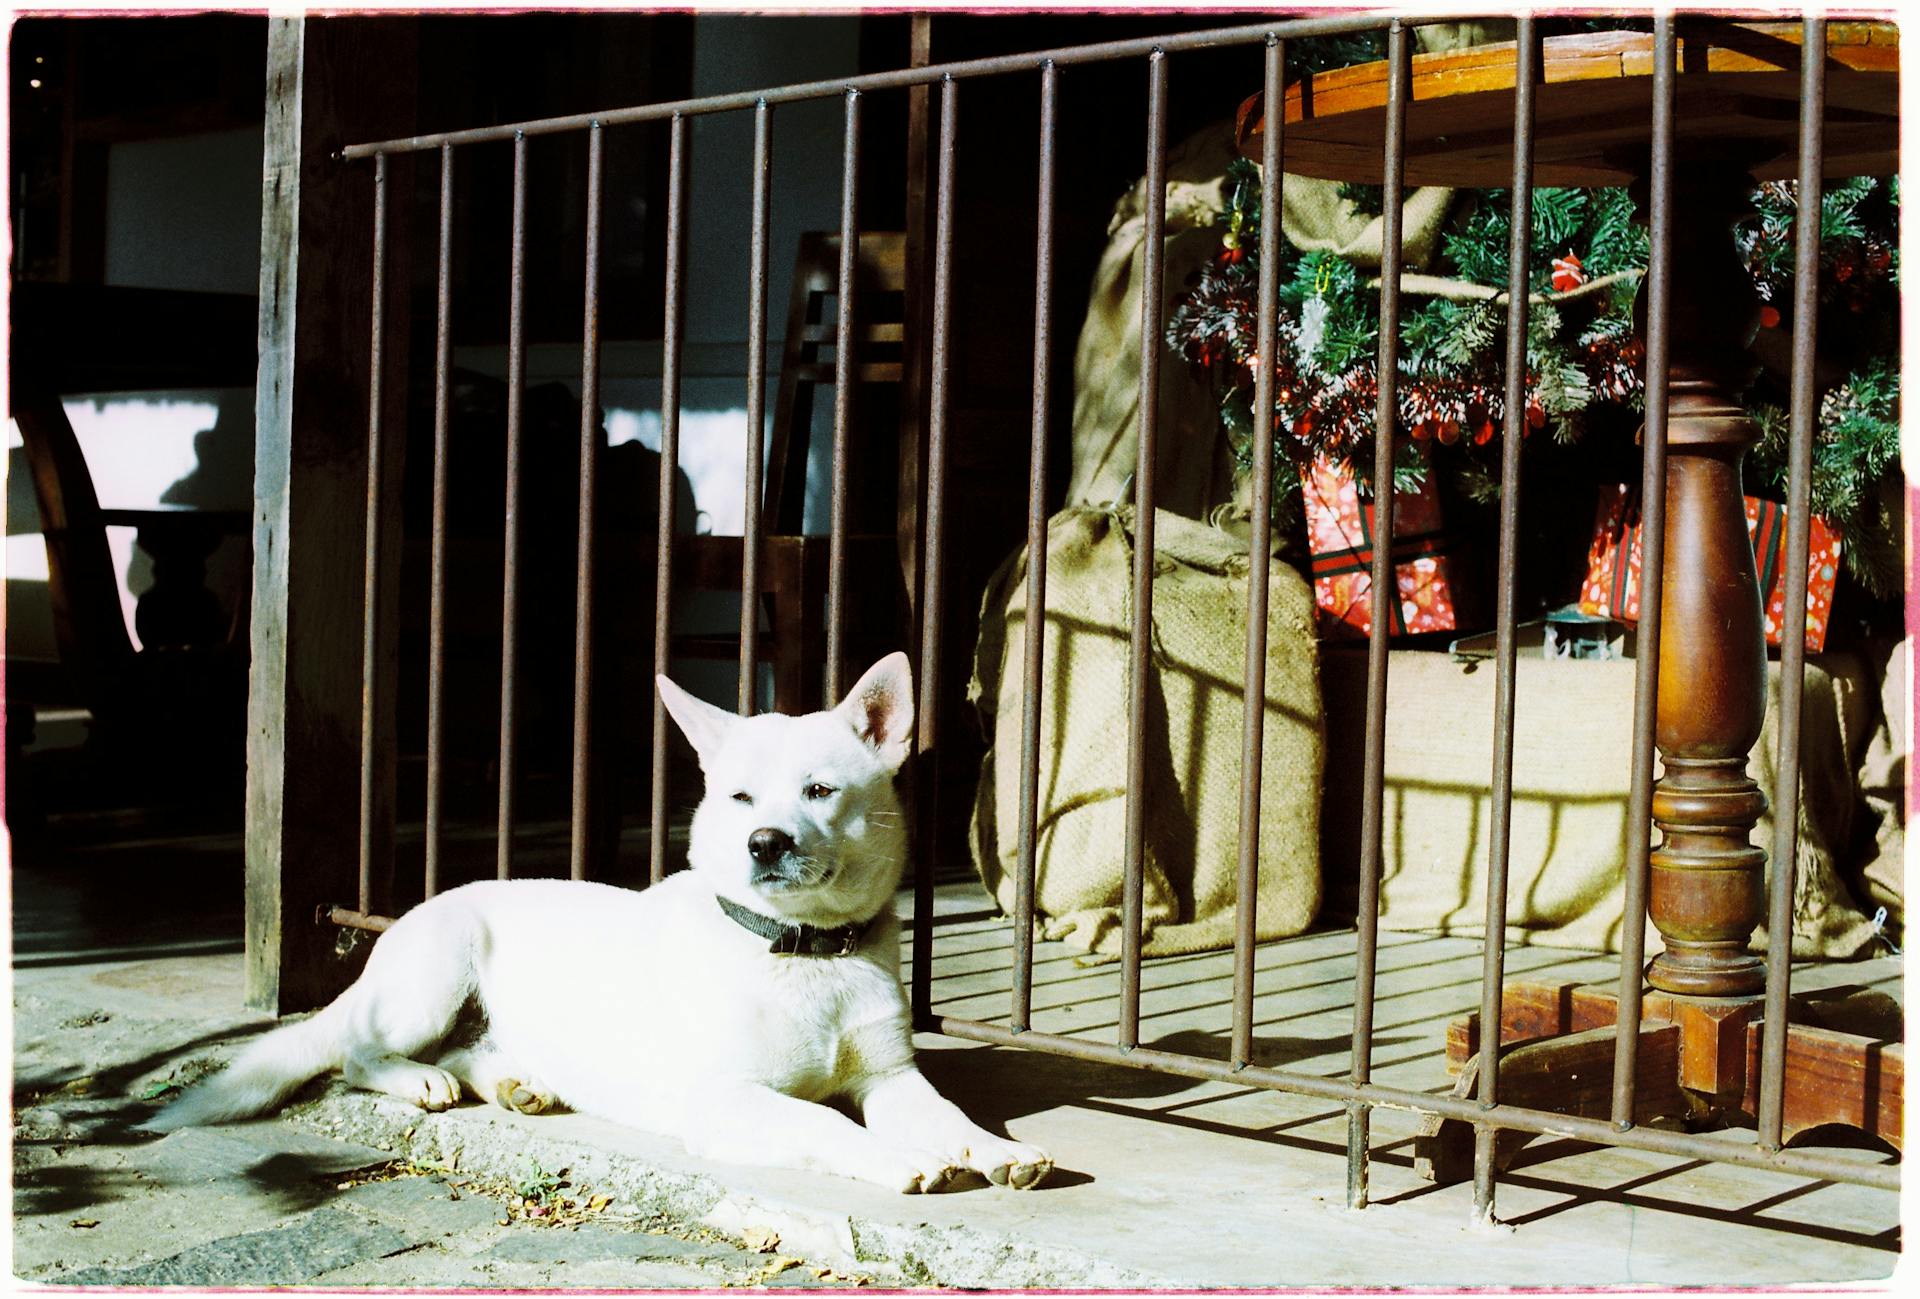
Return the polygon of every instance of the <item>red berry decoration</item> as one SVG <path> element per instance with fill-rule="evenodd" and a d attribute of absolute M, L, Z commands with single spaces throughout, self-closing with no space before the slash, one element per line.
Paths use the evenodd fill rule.
<path fill-rule="evenodd" d="M 1554 290 L 1560 292 L 1568 292 L 1586 283 L 1587 278 L 1581 261 L 1570 249 L 1565 257 L 1552 260 L 1551 284 Z"/>

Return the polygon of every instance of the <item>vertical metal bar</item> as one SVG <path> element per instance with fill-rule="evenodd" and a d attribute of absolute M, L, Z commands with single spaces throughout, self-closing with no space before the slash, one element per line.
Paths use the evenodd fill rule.
<path fill-rule="evenodd" d="M 1770 1151 L 1781 1149 L 1797 834 L 1810 527 L 1810 475 L 1816 416 L 1815 360 L 1822 191 L 1826 37 L 1825 19 L 1809 13 L 1803 19 L 1792 375 L 1787 529 L 1782 560 L 1786 581 L 1782 614 L 1778 752 L 1774 810 L 1774 837 L 1769 902 L 1767 969 L 1758 1120 L 1760 1145 Z"/>
<path fill-rule="evenodd" d="M 1506 363 L 1498 572 L 1495 737 L 1492 759 L 1490 825 L 1481 1000 L 1481 1052 L 1477 1097 L 1485 1108 L 1497 1104 L 1511 817 L 1516 658 L 1514 581 L 1517 559 L 1521 482 L 1521 449 L 1525 428 L 1527 339 L 1536 86 L 1540 78 L 1540 47 L 1534 17 L 1524 15 L 1517 20 Z M 1476 1218 L 1490 1222 L 1495 1209 L 1494 1126 L 1476 1127 L 1474 1201 Z"/>
<path fill-rule="evenodd" d="M 856 339 L 858 242 L 857 212 L 861 93 L 851 89 L 846 93 L 835 349 L 835 381 L 830 498 L 824 697 L 828 707 L 839 700 L 844 682 L 845 559 L 850 435 L 855 392 L 859 383 L 859 359 Z"/>
<path fill-rule="evenodd" d="M 739 660 L 738 711 L 743 717 L 757 712 L 759 582 L 763 465 L 769 239 L 769 204 L 771 169 L 771 107 L 763 99 L 755 107 L 752 176 L 752 219 L 750 243 L 747 385 L 747 433 L 743 529 Z"/>
<path fill-rule="evenodd" d="M 1057 67 L 1051 60 L 1043 65 L 1040 76 L 1035 294 L 1027 549 L 1027 619 L 1024 650 L 1024 707 L 1022 733 L 1019 839 L 1014 920 L 1014 954 L 1011 1028 L 1021 1032 L 1030 1028 L 1037 834 L 1042 671 L 1044 649 L 1047 546 L 1047 460 L 1050 424 L 1052 303 L 1055 206 L 1055 140 L 1057 128 Z"/>
<path fill-rule="evenodd" d="M 570 876 L 578 881 L 586 879 L 590 824 L 592 700 L 592 661 L 596 479 L 599 444 L 600 346 L 598 301 L 602 192 L 603 129 L 597 121 L 589 127 L 584 274 L 582 372 L 578 514 L 572 776 Z"/>
<path fill-rule="evenodd" d="M 442 800 L 444 729 L 445 593 L 446 527 L 449 445 L 449 404 L 451 328 L 451 255 L 454 184 L 453 145 L 444 143 L 440 150 L 441 162 L 437 283 L 430 579 L 425 812 L 425 897 L 433 897 L 439 888 L 443 806 Z"/>
<path fill-rule="evenodd" d="M 1611 1118 L 1621 1131 L 1633 1126 L 1634 1084 L 1641 1014 L 1653 775 L 1664 564 L 1669 336 L 1668 323 L 1671 288 L 1673 99 L 1676 55 L 1673 16 L 1662 12 L 1654 20 L 1649 199 L 1650 254 L 1646 285 L 1648 295 L 1641 521 L 1642 559 L 1633 735 L 1633 760 L 1627 819 L 1628 833 L 1616 1047 Z"/>
<path fill-rule="evenodd" d="M 671 668 L 672 579 L 681 406 L 681 358 L 684 328 L 688 118 L 678 112 L 669 121 L 669 164 L 658 515 L 654 660 L 656 675 L 666 675 Z M 652 745 L 650 827 L 650 882 L 659 883 L 667 871 L 667 718 L 658 690 L 652 692 Z"/>
<path fill-rule="evenodd" d="M 1357 925 L 1358 931 L 1351 1078 L 1356 1085 L 1369 1082 L 1377 955 L 1379 884 L 1381 862 L 1390 623 L 1398 597 L 1393 558 L 1394 455 L 1397 426 L 1397 377 L 1406 104 L 1410 81 L 1409 36 L 1400 19 L 1394 19 L 1388 29 L 1389 84 L 1383 160 L 1383 229 L 1374 476 L 1375 519 L 1371 576 L 1371 610 Z M 1359 1209 L 1367 1204 L 1369 1107 L 1357 1101 L 1348 1106 L 1348 1203 Z"/>
<path fill-rule="evenodd" d="M 367 480 L 363 562 L 363 591 L 358 882 L 359 910 L 372 912 L 375 798 L 376 718 L 380 703 L 377 686 L 378 594 L 383 518 L 381 492 L 384 458 L 382 419 L 388 158 L 383 152 L 375 158 L 373 246 L 368 397 Z"/>
<path fill-rule="evenodd" d="M 499 759 L 497 877 L 510 878 L 514 845 L 515 743 L 518 628 L 517 624 L 519 525 L 522 414 L 525 367 L 524 344 L 524 305 L 526 137 L 517 132 L 514 140 L 509 329 L 508 396 L 503 570 L 502 659 Z"/>
<path fill-rule="evenodd" d="M 1284 91 L 1284 45 L 1278 38 L 1269 34 L 1265 52 L 1263 103 L 1266 107 L 1263 141 L 1254 411 L 1252 442 L 1253 461 L 1241 772 L 1240 849 L 1236 887 L 1236 923 L 1233 966 L 1231 1064 L 1240 1069 L 1252 1062 L 1254 949 L 1257 938 L 1257 905 L 1271 567 L 1274 381 L 1276 368 L 1279 241 L 1283 175 Z"/>
<path fill-rule="evenodd" d="M 1127 807 L 1123 864 L 1122 985 L 1118 1045 L 1129 1050 L 1138 1045 L 1146 804 L 1145 790 L 1154 550 L 1154 477 L 1162 329 L 1163 235 L 1165 221 L 1167 72 L 1165 51 L 1156 48 L 1149 57 L 1149 87 L 1145 185 L 1146 201 L 1142 269 L 1139 408 L 1135 492 L 1134 580 L 1130 646 Z"/>
<path fill-rule="evenodd" d="M 922 600 L 922 652 L 918 685 L 915 808 L 917 843 L 914 884 L 912 1000 L 916 1025 L 931 1024 L 933 876 L 937 829 L 937 731 L 944 580 L 944 508 L 949 402 L 949 353 L 951 322 L 951 275 L 958 82 L 946 78 L 941 87 L 939 153 L 937 167 L 930 363 L 924 566 Z"/>

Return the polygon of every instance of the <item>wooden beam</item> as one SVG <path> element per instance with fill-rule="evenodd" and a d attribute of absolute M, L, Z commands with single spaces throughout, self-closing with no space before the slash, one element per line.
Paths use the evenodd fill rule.
<path fill-rule="evenodd" d="M 417 20 L 383 17 L 275 18 L 269 27 L 256 425 L 247 808 L 247 1004 L 276 1014 L 306 1009 L 336 994 L 357 968 L 335 956 L 336 930 L 315 920 L 319 908 L 356 902 L 363 529 L 365 519 L 373 196 L 372 169 L 334 156 L 349 141 L 408 134 L 414 127 Z M 402 438 L 405 389 L 408 192 L 402 169 L 393 168 L 389 206 L 386 419 L 393 443 Z M 376 783 L 390 802 L 391 766 Z M 389 554 L 398 559 L 397 509 Z M 388 484 L 400 472 L 397 454 L 389 461 Z"/>
<path fill-rule="evenodd" d="M 1829 1125 L 1854 1128 L 1882 1140 L 1897 1150 L 1903 1150 L 1904 1044 L 1798 1024 L 1789 1025 L 1785 1054 L 1786 1086 L 1783 1102 L 1783 1137 L 1789 1141 L 1802 1132 Z M 1757 1117 L 1761 1076 L 1761 1025 L 1757 1020 L 1745 1026 L 1739 1108 Z"/>
<path fill-rule="evenodd" d="M 1585 1118 L 1605 1118 L 1610 1112 L 1615 1055 L 1616 1026 L 1604 1026 L 1553 1037 L 1525 1041 L 1502 1049 L 1499 1076 L 1499 1103 Z M 1665 1022 L 1642 1025 L 1635 1065 L 1635 1122 L 1641 1123 L 1688 1114 L 1693 1106 L 1677 1084 L 1682 1043 L 1680 1026 Z M 1420 1177 L 1447 1185 L 1473 1176 L 1474 1128 L 1471 1123 L 1427 1115 L 1414 1144 L 1414 1168 Z M 1538 1134 L 1504 1128 L 1495 1140 L 1495 1168 L 1504 1171 L 1521 1148 L 1538 1138 Z M 1476 1053 L 1459 1073 L 1452 1094 L 1456 1099 L 1476 1096 L 1481 1057 Z"/>

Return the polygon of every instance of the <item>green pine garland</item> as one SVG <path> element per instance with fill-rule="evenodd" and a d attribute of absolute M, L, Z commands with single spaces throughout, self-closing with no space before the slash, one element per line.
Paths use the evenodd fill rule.
<path fill-rule="evenodd" d="M 1899 334 L 1898 181 L 1860 176 L 1825 186 L 1821 210 L 1821 246 L 1816 335 L 1821 356 L 1857 358 L 1849 372 L 1824 386 L 1819 395 L 1809 493 L 1812 511 L 1841 530 L 1843 567 L 1872 595 L 1887 599 L 1903 590 L 1906 561 L 1899 493 Z M 1763 301 L 1762 330 L 1791 326 L 1797 196 L 1792 182 L 1766 182 L 1755 192 L 1755 214 L 1736 229 L 1736 242 Z M 1745 400 L 1762 433 L 1748 460 L 1748 486 L 1784 498 L 1787 485 L 1790 394 L 1785 376 L 1764 373 Z"/>
<path fill-rule="evenodd" d="M 1845 564 L 1870 592 L 1883 596 L 1900 590 L 1904 560 L 1897 503 L 1884 486 L 1898 476 L 1898 183 L 1863 177 L 1831 185 L 1823 197 L 1819 336 L 1822 352 L 1866 359 L 1824 392 L 1811 490 L 1814 510 L 1841 529 Z M 1598 418 L 1612 413 L 1629 426 L 1642 406 L 1641 345 L 1632 328 L 1633 299 L 1648 258 L 1648 238 L 1624 189 L 1536 188 L 1532 208 L 1529 333 L 1522 435 L 1544 427 L 1556 442 L 1573 442 Z M 1369 491 L 1377 397 L 1378 293 L 1351 262 L 1327 252 L 1302 253 L 1282 237 L 1274 416 L 1276 502 L 1287 514 L 1296 509 L 1301 468 L 1318 455 L 1340 462 Z M 1403 303 L 1397 422 L 1396 483 L 1416 486 L 1432 461 L 1472 500 L 1497 500 L 1496 439 L 1504 425 L 1505 301 L 1432 297 Z M 1169 318 L 1166 336 L 1173 349 L 1208 376 L 1219 402 L 1222 424 L 1244 468 L 1251 463 L 1258 274 L 1259 170 L 1238 159 L 1230 166 L 1220 255 L 1202 271 Z M 1739 245 L 1763 302 L 1762 326 L 1780 328 L 1792 303 L 1794 186 L 1770 181 L 1754 193 L 1755 215 L 1738 231 Z M 1442 238 L 1443 275 L 1505 292 L 1512 196 L 1502 189 L 1465 195 Z M 1786 395 L 1778 380 L 1764 379 L 1747 398 L 1763 436 L 1752 457 L 1748 483 L 1781 491 L 1785 481 Z M 1350 186 L 1342 194 L 1364 209 L 1374 187 Z"/>
<path fill-rule="evenodd" d="M 1526 431 L 1547 427 L 1561 441 L 1578 437 L 1588 409 L 1603 400 L 1638 402 L 1637 345 L 1631 330 L 1632 287 L 1646 254 L 1623 191 L 1536 190 L 1533 245 L 1542 251 L 1529 276 L 1534 292 L 1556 296 L 1530 311 Z M 1276 367 L 1277 497 L 1294 489 L 1300 463 L 1322 454 L 1342 463 L 1364 484 L 1369 484 L 1377 396 L 1378 292 L 1350 261 L 1326 251 L 1302 253 L 1284 239 L 1280 241 L 1280 351 Z M 1413 442 L 1459 448 L 1451 468 L 1475 497 L 1495 493 L 1488 449 L 1505 417 L 1502 377 L 1506 305 L 1492 294 L 1471 301 L 1432 297 L 1403 311 L 1398 420 Z M 1211 377 L 1228 433 L 1244 464 L 1250 460 L 1259 223 L 1259 173 L 1252 163 L 1237 159 L 1229 169 L 1222 252 L 1201 274 L 1170 317 L 1167 335 L 1174 348 Z M 1510 194 L 1490 189 L 1468 203 L 1442 242 L 1453 276 L 1499 292 L 1506 288 Z M 1416 486 L 1428 460 L 1408 445 L 1396 477 Z M 1621 277 L 1597 291 L 1566 299 L 1560 292 L 1609 275 Z"/>

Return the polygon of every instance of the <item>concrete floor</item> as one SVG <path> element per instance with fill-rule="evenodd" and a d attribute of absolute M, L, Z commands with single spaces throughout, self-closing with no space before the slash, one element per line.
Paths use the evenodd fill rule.
<path fill-rule="evenodd" d="M 897 1197 L 842 1179 L 715 1165 L 692 1159 L 676 1143 L 570 1114 L 527 1118 L 473 1105 L 435 1116 L 341 1087 L 310 1093 L 268 1128 L 432 1162 L 456 1153 L 467 1171 L 535 1160 L 616 1192 L 629 1204 L 729 1231 L 769 1224 L 808 1259 L 901 1282 L 999 1286 L 1706 1286 L 1865 1282 L 1887 1279 L 1900 1257 L 1899 1205 L 1892 1194 L 1723 1165 L 1543 1140 L 1525 1150 L 1501 1185 L 1496 1228 L 1470 1226 L 1470 1187 L 1425 1184 L 1412 1171 L 1413 1115 L 1375 1112 L 1371 1208 L 1345 1209 L 1345 1122 L 1339 1107 L 1303 1098 L 923 1036 L 925 1070 L 980 1120 L 1050 1149 L 1059 1165 L 1048 1186 L 1027 1194 L 986 1187 L 933 1197 Z M 222 1058 L 260 1024 L 238 1010 L 239 956 L 187 951 L 157 959 L 61 962 L 43 949 L 15 968 L 16 1088 L 91 1076 L 95 1099 L 135 1113 L 142 1094 L 188 1060 Z M 1373 1077 L 1409 1089 L 1443 1091 L 1445 1022 L 1478 1002 L 1478 944 L 1411 934 L 1381 936 Z M 1259 1062 L 1327 1076 L 1346 1073 L 1355 935 L 1342 928 L 1260 948 L 1255 1019 Z M 125 1167 L 61 1181 L 52 1200 L 16 1185 L 16 1266 L 126 1264 L 178 1251 L 180 1235 L 150 1242 L 111 1233 L 96 1200 L 122 1198 L 151 1147 L 128 1143 L 111 1152 Z M 976 887 L 941 890 L 934 987 L 939 1014 L 1005 1021 L 1012 933 Z M 1230 955 L 1222 953 L 1155 961 L 1143 969 L 1142 1044 L 1222 1057 L 1230 1018 Z M 1034 1028 L 1111 1042 L 1116 1018 L 1117 966 L 1083 967 L 1059 944 L 1037 945 Z M 432 1249 L 338 1271 L 327 1280 L 345 1285 L 530 1283 L 425 1266 Z M 1613 979 L 1613 960 L 1535 947 L 1509 952 L 1508 973 L 1555 979 Z M 1797 971 L 1795 988 L 1862 985 L 1900 994 L 1900 963 L 1884 960 Z M 701 1285 L 613 1267 L 553 1274 L 555 1285 Z M 269 1199 L 240 1216 L 260 1226 L 286 1217 Z M 80 1213 L 103 1219 L 98 1233 L 67 1226 Z M 86 1026 L 89 1007 L 112 1018 Z"/>
<path fill-rule="evenodd" d="M 928 1070 L 979 1092 L 977 1109 L 1046 1147 L 1129 1209 L 1102 1234 L 1108 1252 L 1164 1274 L 1222 1285 L 1466 1285 L 1774 1284 L 1886 1277 L 1899 1254 L 1899 1202 L 1888 1193 L 1646 1153 L 1542 1140 L 1524 1150 L 1499 1189 L 1498 1216 L 1508 1229 L 1473 1230 L 1470 1186 L 1436 1187 L 1416 1176 L 1411 1153 L 1418 1117 L 1384 1109 L 1373 1113 L 1372 1207 L 1358 1213 L 1344 1209 L 1346 1121 L 1339 1105 L 1259 1089 L 1210 1083 L 928 1041 Z M 1478 1005 L 1481 958 L 1477 942 L 1415 934 L 1382 933 L 1378 964 L 1373 1079 L 1410 1090 L 1445 1091 L 1444 1037 L 1446 1022 Z M 1256 953 L 1255 1061 L 1313 1075 L 1344 1076 L 1349 1066 L 1355 934 L 1341 928 L 1264 946 Z M 1219 953 L 1151 962 L 1142 970 L 1141 1045 L 1224 1058 L 1231 1016 L 1231 955 Z M 1006 1023 L 1012 934 L 1004 920 L 955 916 L 936 934 L 936 1013 Z M 1036 946 L 1033 1028 L 1111 1043 L 1118 1017 L 1118 966 L 1083 968 L 1061 944 Z M 1617 959 L 1548 948 L 1514 948 L 1505 958 L 1509 977 L 1591 981 L 1617 979 Z M 1900 995 L 1900 961 L 1803 966 L 1795 990 L 1857 985 Z M 1146 1215 L 1150 1205 L 1208 1204 L 1172 1229 Z M 1247 1251 L 1249 1234 L 1286 1245 Z"/>

